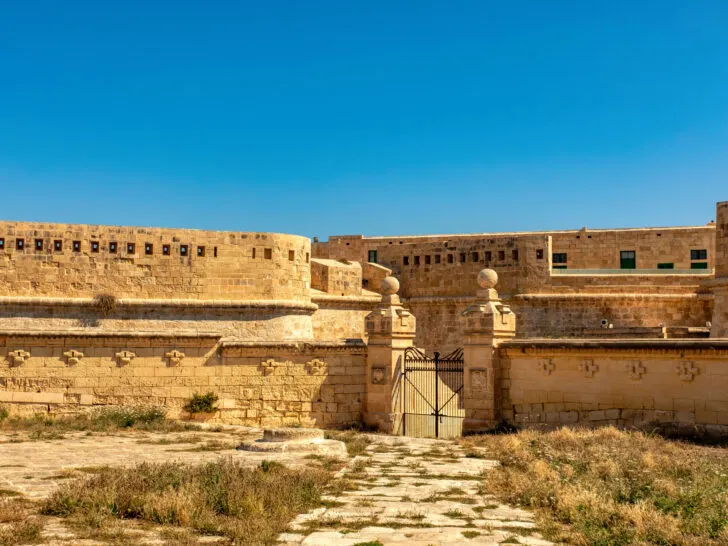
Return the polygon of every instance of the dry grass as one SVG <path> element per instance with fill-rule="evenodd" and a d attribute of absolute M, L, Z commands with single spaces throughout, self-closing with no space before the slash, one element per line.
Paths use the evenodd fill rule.
<path fill-rule="evenodd" d="M 32 504 L 24 498 L 15 496 L 17 497 L 0 499 L 0 544 L 4 545 L 35 544 L 41 542 L 42 522 L 37 516 L 32 515 Z"/>
<path fill-rule="evenodd" d="M 552 432 L 523 431 L 516 434 L 475 436 L 462 439 L 463 446 L 486 447 L 489 456 L 500 461 L 502 465 L 484 474 L 484 489 L 504 502 L 535 509 L 541 529 L 547 539 L 573 544 L 619 545 L 623 544 L 706 545 L 728 544 L 728 450 L 672 441 L 638 432 L 626 432 L 611 428 L 592 430 L 564 429 Z"/>
<path fill-rule="evenodd" d="M 62 485 L 42 506 L 42 514 L 67 518 L 75 528 L 103 531 L 112 527 L 118 519 L 131 519 L 193 531 L 200 534 L 224 536 L 238 544 L 271 544 L 297 514 L 322 505 L 321 496 L 331 473 L 318 469 L 291 470 L 276 463 L 263 464 L 257 468 L 246 468 L 231 460 L 221 460 L 200 466 L 144 463 L 132 468 L 106 468 L 94 476 Z"/>

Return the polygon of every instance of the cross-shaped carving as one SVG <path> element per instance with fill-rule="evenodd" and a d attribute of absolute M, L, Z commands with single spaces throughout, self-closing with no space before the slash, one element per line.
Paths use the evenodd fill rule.
<path fill-rule="evenodd" d="M 327 370 L 327 364 L 323 361 L 319 359 L 314 359 L 308 362 L 307 362 L 305 366 L 309 375 L 323 375 Z"/>
<path fill-rule="evenodd" d="M 129 365 L 132 359 L 136 357 L 136 353 L 129 351 L 125 350 L 119 352 L 115 355 L 120 366 L 121 365 Z"/>
<path fill-rule="evenodd" d="M 631 379 L 635 380 L 639 380 L 647 372 L 641 361 L 636 360 L 627 362 L 625 368 Z"/>
<path fill-rule="evenodd" d="M 267 359 L 261 363 L 261 367 L 264 375 L 268 376 L 274 373 L 275 369 L 279 364 L 279 363 L 272 359 Z"/>
<path fill-rule="evenodd" d="M 9 352 L 7 358 L 11 365 L 18 366 L 22 364 L 30 357 L 30 353 L 21 349 Z"/>
<path fill-rule="evenodd" d="M 185 357 L 185 354 L 175 349 L 165 354 L 165 358 L 167 359 L 170 366 L 176 366 L 180 364 Z"/>
<path fill-rule="evenodd" d="M 554 365 L 553 359 L 540 359 L 537 363 L 537 368 L 545 375 L 549 375 L 553 372 L 555 368 L 555 363 Z"/>
<path fill-rule="evenodd" d="M 591 359 L 587 359 L 579 364 L 579 369 L 583 372 L 585 377 L 589 378 L 593 377 L 595 373 L 599 371 L 599 365 Z"/>
<path fill-rule="evenodd" d="M 77 365 L 84 356 L 83 352 L 73 350 L 62 353 L 66 360 L 68 365 Z"/>
<path fill-rule="evenodd" d="M 692 381 L 697 374 L 698 376 L 699 370 L 692 361 L 682 361 L 676 365 L 676 372 L 681 380 L 688 382 Z"/>

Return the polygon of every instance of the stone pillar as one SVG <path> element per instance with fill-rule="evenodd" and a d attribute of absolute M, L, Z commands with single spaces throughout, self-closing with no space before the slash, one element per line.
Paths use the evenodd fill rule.
<path fill-rule="evenodd" d="M 368 336 L 368 348 L 366 378 L 367 383 L 364 420 L 367 425 L 377 427 L 380 431 L 388 433 L 399 433 L 401 429 L 403 407 L 402 402 L 401 374 L 404 363 L 404 354 L 406 349 L 413 346 L 416 329 L 415 317 L 402 306 L 398 295 L 399 281 L 393 277 L 386 277 L 381 284 L 382 301 L 379 307 L 366 317 L 366 328 Z"/>
<path fill-rule="evenodd" d="M 715 279 L 709 282 L 714 294 L 714 306 L 710 338 L 728 338 L 728 201 L 717 203 L 716 216 L 715 259 Z"/>
<path fill-rule="evenodd" d="M 498 280 L 497 273 L 490 269 L 483 269 L 478 275 L 477 280 L 479 287 L 476 303 L 468 307 L 462 314 L 464 337 L 464 388 L 463 392 L 465 415 L 463 431 L 483 430 L 495 426 L 504 418 L 502 411 L 502 390 L 508 387 L 508 378 L 503 375 L 496 351 L 500 343 L 515 336 L 515 315 L 510 308 L 502 303 L 495 288 Z"/>

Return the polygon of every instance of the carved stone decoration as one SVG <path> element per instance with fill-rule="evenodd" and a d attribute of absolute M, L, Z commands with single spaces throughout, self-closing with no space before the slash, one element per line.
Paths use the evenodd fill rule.
<path fill-rule="evenodd" d="M 64 352 L 63 355 L 66 359 L 67 365 L 77 365 L 84 356 L 82 352 L 74 350 L 69 350 L 71 351 Z"/>
<path fill-rule="evenodd" d="M 485 391 L 487 388 L 487 369 L 472 369 L 470 373 L 471 389 L 475 391 Z"/>
<path fill-rule="evenodd" d="M 637 360 L 626 362 L 625 368 L 631 379 L 636 380 L 640 380 L 642 376 L 646 373 L 646 369 L 643 365 L 641 361 Z"/>
<path fill-rule="evenodd" d="M 695 365 L 694 361 L 682 361 L 676 365 L 676 371 L 681 381 L 689 382 L 693 380 L 695 376 L 699 374 L 699 369 Z"/>
<path fill-rule="evenodd" d="M 384 367 L 373 367 L 371 370 L 371 380 L 372 384 L 386 384 L 386 371 Z"/>
<path fill-rule="evenodd" d="M 175 349 L 165 354 L 165 358 L 167 359 L 170 366 L 176 366 L 180 364 L 183 360 L 185 358 L 185 354 Z"/>
<path fill-rule="evenodd" d="M 594 376 L 599 370 L 599 365 L 591 359 L 587 359 L 579 363 L 579 370 L 583 372 L 585 377 L 590 378 Z"/>
<path fill-rule="evenodd" d="M 9 352 L 7 358 L 11 366 L 20 366 L 30 357 L 30 353 L 21 349 Z"/>
<path fill-rule="evenodd" d="M 327 364 L 323 361 L 319 359 L 314 359 L 305 363 L 305 367 L 309 375 L 325 375 L 327 368 Z"/>
<path fill-rule="evenodd" d="M 116 358 L 119 365 L 129 365 L 132 359 L 136 358 L 137 355 L 133 352 L 125 350 L 120 352 L 116 353 Z"/>
<path fill-rule="evenodd" d="M 545 375 L 551 375 L 555 368 L 555 363 L 554 365 L 553 359 L 540 359 L 537 363 L 537 368 Z"/>
<path fill-rule="evenodd" d="M 269 359 L 262 361 L 260 366 L 265 376 L 269 376 L 269 375 L 273 374 L 276 368 L 285 364 L 285 363 L 275 361 L 274 359 Z"/>

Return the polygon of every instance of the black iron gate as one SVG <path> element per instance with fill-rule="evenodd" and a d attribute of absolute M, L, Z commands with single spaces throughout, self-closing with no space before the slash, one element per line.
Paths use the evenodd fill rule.
<path fill-rule="evenodd" d="M 434 352 L 434 357 L 428 358 L 423 350 L 408 347 L 405 352 L 404 365 L 402 369 L 402 384 L 403 410 L 402 435 L 420 437 L 452 437 L 461 435 L 464 412 L 462 396 L 464 375 L 463 370 L 463 349 L 458 349 L 441 358 L 439 352 Z"/>

